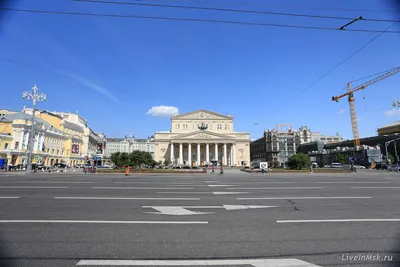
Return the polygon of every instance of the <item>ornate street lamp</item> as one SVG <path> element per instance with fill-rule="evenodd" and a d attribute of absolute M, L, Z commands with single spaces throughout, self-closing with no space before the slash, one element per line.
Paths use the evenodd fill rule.
<path fill-rule="evenodd" d="M 35 133 L 34 122 L 35 118 L 36 104 L 38 102 L 42 102 L 46 101 L 46 95 L 42 93 L 40 94 L 38 93 L 38 89 L 36 85 L 34 85 L 31 92 L 27 92 L 27 91 L 23 92 L 22 97 L 27 100 L 33 102 L 33 108 L 32 117 L 31 124 L 32 122 L 31 128 L 31 132 L 29 136 L 28 146 L 29 152 L 28 157 L 27 168 L 26 173 L 31 173 L 32 171 L 32 162 L 33 144 L 33 140 Z"/>

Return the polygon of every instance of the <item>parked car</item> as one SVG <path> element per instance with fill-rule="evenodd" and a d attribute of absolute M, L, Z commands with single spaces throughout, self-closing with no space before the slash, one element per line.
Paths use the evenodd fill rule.
<path fill-rule="evenodd" d="M 333 168 L 343 168 L 342 164 L 340 163 L 332 163 L 331 166 Z"/>
<path fill-rule="evenodd" d="M 389 171 L 393 171 L 400 172 L 400 165 L 395 166 L 397 165 L 391 165 L 388 169 Z"/>
<path fill-rule="evenodd" d="M 55 168 L 62 169 L 66 169 L 68 166 L 66 164 L 62 163 L 57 163 L 52 166 Z"/>
<path fill-rule="evenodd" d="M 366 169 L 366 167 L 361 165 L 354 165 L 354 168 L 357 169 Z"/>

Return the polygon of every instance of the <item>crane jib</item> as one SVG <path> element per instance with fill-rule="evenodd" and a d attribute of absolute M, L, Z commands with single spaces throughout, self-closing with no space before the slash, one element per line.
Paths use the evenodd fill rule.
<path fill-rule="evenodd" d="M 339 101 L 340 99 L 346 96 L 348 96 L 348 98 L 350 113 L 352 127 L 352 131 L 354 140 L 354 144 L 355 148 L 360 146 L 360 142 L 358 130 L 358 126 L 355 108 L 354 97 L 353 93 L 360 90 L 364 89 L 368 86 L 378 82 L 387 78 L 400 72 L 400 66 L 386 71 L 382 74 L 381 75 L 362 84 L 352 89 L 350 83 L 347 84 L 348 92 L 338 96 L 334 96 L 332 97 L 332 101 L 340 102 Z"/>

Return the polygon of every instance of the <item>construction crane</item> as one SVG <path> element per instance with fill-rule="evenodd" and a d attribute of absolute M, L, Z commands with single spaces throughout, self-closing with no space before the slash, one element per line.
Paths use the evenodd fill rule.
<path fill-rule="evenodd" d="M 379 76 L 360 85 L 354 88 L 352 88 L 350 82 L 347 85 L 347 92 L 341 95 L 332 97 L 332 101 L 340 102 L 339 101 L 340 99 L 346 96 L 348 96 L 348 101 L 349 105 L 353 136 L 355 148 L 360 146 L 360 139 L 358 130 L 358 126 L 355 108 L 354 97 L 354 92 L 365 89 L 368 86 L 378 82 L 396 74 L 400 72 L 400 66 L 395 68 L 388 70 L 384 72 Z"/>

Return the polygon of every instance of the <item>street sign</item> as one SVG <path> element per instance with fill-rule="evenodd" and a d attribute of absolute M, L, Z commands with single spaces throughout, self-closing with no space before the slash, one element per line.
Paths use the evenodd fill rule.
<path fill-rule="evenodd" d="M 260 162 L 260 169 L 264 169 L 264 170 L 268 169 L 268 162 Z"/>
<path fill-rule="evenodd" d="M 34 157 L 35 161 L 39 161 L 40 159 L 40 157 L 38 156 L 36 156 Z"/>

